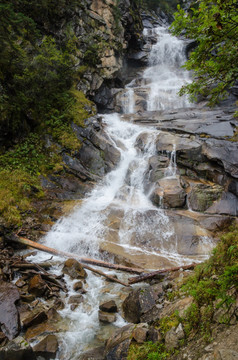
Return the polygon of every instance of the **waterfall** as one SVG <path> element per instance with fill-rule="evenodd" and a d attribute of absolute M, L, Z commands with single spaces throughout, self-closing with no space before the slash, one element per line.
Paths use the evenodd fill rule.
<path fill-rule="evenodd" d="M 153 31 L 157 41 L 152 48 L 149 59 L 149 66 L 145 71 L 143 77 L 145 82 L 149 88 L 149 94 L 147 104 L 147 110 L 152 111 L 157 110 L 172 109 L 186 107 L 190 105 L 186 96 L 180 97 L 178 96 L 178 92 L 182 85 L 190 82 L 189 72 L 181 68 L 186 60 L 184 46 L 183 42 L 170 34 L 166 28 L 162 27 L 156 27 Z"/>
<path fill-rule="evenodd" d="M 103 179 L 71 214 L 59 220 L 42 240 L 47 246 L 93 258 L 103 258 L 103 251 L 114 250 L 121 256 L 127 256 L 132 262 L 142 261 L 148 269 L 164 260 L 172 264 L 190 262 L 190 258 L 179 255 L 177 249 L 177 237 L 172 223 L 164 210 L 153 205 L 150 199 L 150 193 L 145 191 L 144 180 L 150 158 L 156 154 L 155 140 L 159 130 L 137 125 L 123 120 L 120 115 L 115 113 L 103 116 L 103 121 L 107 134 L 121 154 L 121 160 L 116 169 L 107 174 Z M 152 47 L 149 66 L 144 72 L 142 82 L 148 89 L 147 110 L 168 109 L 189 106 L 186 97 L 178 98 L 177 92 L 181 85 L 189 81 L 189 74 L 180 68 L 185 59 L 183 42 L 171 36 L 166 28 L 159 27 L 153 30 L 158 42 Z M 102 331 L 98 318 L 98 307 L 101 300 L 115 298 L 120 285 L 112 284 L 110 292 L 103 293 L 105 281 L 89 272 L 87 280 L 88 287 L 84 302 L 72 312 L 65 298 L 66 308 L 60 312 L 70 324 L 71 330 L 61 336 L 62 344 L 58 359 L 77 359 L 77 356 L 88 348 L 89 344 L 96 346 L 101 343 Z M 135 110 L 135 88 L 129 86 L 125 91 L 121 102 L 125 113 L 132 114 Z M 165 176 L 176 176 L 176 149 L 175 144 L 170 156 L 170 162 Z M 104 332 L 109 331 L 113 327 L 122 326 L 124 322 L 119 314 L 115 324 L 102 327 Z M 137 140 L 143 134 L 144 143 L 143 148 L 139 150 L 137 146 Z M 70 293 L 74 294 L 72 281 L 66 276 L 67 283 L 70 288 Z M 38 259 L 45 256 L 37 254 Z M 59 273 L 57 266 L 54 272 Z"/>

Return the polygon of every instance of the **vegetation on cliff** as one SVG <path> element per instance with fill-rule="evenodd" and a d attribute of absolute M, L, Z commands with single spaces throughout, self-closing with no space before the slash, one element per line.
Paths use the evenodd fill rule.
<path fill-rule="evenodd" d="M 207 0 L 201 0 L 192 3 L 187 11 L 178 6 L 178 10 L 175 14 L 175 19 L 171 28 L 174 35 L 184 35 L 189 39 L 194 39 L 197 45 L 195 49 L 191 52 L 189 60 L 185 64 L 186 69 L 194 71 L 194 81 L 182 87 L 180 94 L 190 94 L 192 100 L 196 100 L 199 95 L 208 96 L 211 105 L 228 95 L 226 94 L 236 82 L 238 75 L 238 46 L 237 42 L 238 34 L 238 9 L 236 0 L 217 0 L 213 1 Z"/>
<path fill-rule="evenodd" d="M 185 334 L 185 338 L 180 341 L 180 347 L 182 347 L 191 341 L 201 339 L 206 342 L 212 341 L 212 329 L 220 324 L 228 325 L 236 320 L 236 300 L 238 292 L 238 225 L 231 227 L 228 232 L 222 236 L 220 241 L 209 259 L 196 267 L 194 274 L 186 278 L 177 290 L 169 293 L 169 300 L 177 299 L 186 296 L 190 296 L 194 299 L 192 303 L 182 315 L 176 310 L 171 316 L 164 317 L 159 320 L 155 321 L 155 325 L 160 331 L 164 340 L 167 332 L 182 323 Z M 168 359 L 179 354 L 179 349 L 167 349 L 163 340 L 159 343 L 146 342 L 141 345 L 135 344 L 131 344 L 128 359 L 130 360 L 156 360 Z"/>
<path fill-rule="evenodd" d="M 15 1 L 7 1 L 3 0 L 0 5 L 0 31 L 1 35 L 0 50 L 0 132 L 0 147 L 2 151 L 0 158 L 0 185 L 1 199 L 0 210 L 3 217 L 7 223 L 21 225 L 21 215 L 27 210 L 32 210 L 31 201 L 43 195 L 38 175 L 52 171 L 62 169 L 59 153 L 52 143 L 56 143 L 69 152 L 77 150 L 82 146 L 72 129 L 71 124 L 73 122 L 80 126 L 84 126 L 84 120 L 95 112 L 93 105 L 82 93 L 76 89 L 76 84 L 81 75 L 76 66 L 77 49 L 75 36 L 66 29 L 62 32 L 62 22 L 66 20 L 75 9 L 79 2 L 72 0 L 64 0 L 54 3 L 47 1 L 36 2 L 23 0 Z M 46 138 L 51 138 L 51 146 L 46 146 Z"/>

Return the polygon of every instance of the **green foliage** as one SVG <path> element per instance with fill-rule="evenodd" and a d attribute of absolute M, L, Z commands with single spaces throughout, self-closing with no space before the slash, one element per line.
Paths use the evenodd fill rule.
<path fill-rule="evenodd" d="M 179 325 L 180 319 L 177 313 L 175 313 L 170 316 L 167 316 L 163 318 L 159 321 L 159 327 L 162 334 L 165 335 L 171 328 L 176 327 Z"/>
<path fill-rule="evenodd" d="M 92 44 L 90 44 L 85 52 L 83 59 L 84 59 L 84 63 L 92 67 L 94 67 L 99 64 L 100 64 L 100 58 L 99 53 L 100 49 L 100 45 L 96 43 Z"/>
<path fill-rule="evenodd" d="M 180 95 L 189 94 L 192 100 L 197 100 L 198 95 L 207 96 L 211 105 L 224 98 L 236 80 L 238 75 L 238 45 L 237 41 L 238 35 L 238 13 L 237 2 L 234 0 L 216 0 L 211 2 L 210 0 L 200 0 L 192 5 L 187 12 L 178 6 L 178 10 L 175 14 L 175 20 L 171 27 L 173 35 L 185 35 L 187 38 L 196 40 L 197 46 L 195 50 L 191 53 L 190 58 L 185 65 L 186 69 L 194 71 L 194 81 L 191 83 L 182 87 L 180 91 Z"/>
<path fill-rule="evenodd" d="M 195 329 L 201 332 L 206 339 L 208 339 L 210 335 L 210 328 L 214 312 L 221 307 L 226 315 L 226 322 L 229 323 L 230 319 L 229 311 L 232 305 L 235 301 L 238 290 L 238 228 L 237 226 L 230 229 L 228 233 L 222 236 L 221 240 L 213 252 L 212 256 L 204 263 L 196 267 L 194 276 L 188 278 L 182 288 L 183 291 L 194 298 L 195 302 L 187 309 L 185 317 L 182 320 L 186 334 L 189 335 Z"/>
<path fill-rule="evenodd" d="M 23 214 L 27 215 L 26 214 L 33 210 L 31 200 L 42 197 L 43 193 L 40 186 L 39 181 L 37 177 L 26 173 L 26 172 L 19 169 L 14 171 L 7 169 L 6 170 L 0 169 L 0 211 L 1 215 L 4 219 L 8 225 L 15 225 L 20 226 L 22 223 L 22 218 Z"/>
<path fill-rule="evenodd" d="M 70 90 L 73 84 L 75 71 L 75 62 L 74 55 L 77 50 L 75 36 L 65 33 L 64 41 L 57 43 L 53 36 L 45 35 L 39 24 L 42 14 L 42 20 L 45 24 L 47 17 L 63 17 L 65 10 L 60 6 L 70 5 L 75 6 L 75 1 L 63 0 L 56 2 L 52 0 L 36 2 L 22 0 L 12 1 L 0 3 L 0 15 L 3 20 L 0 24 L 1 41 L 0 46 L 0 126 L 11 140 L 45 122 L 57 111 L 62 115 L 72 102 L 72 96 Z"/>
<path fill-rule="evenodd" d="M 20 170 L 24 173 L 34 176 L 41 174 L 53 169 L 55 163 L 59 161 L 58 156 L 54 152 L 50 153 L 50 148 L 48 152 L 44 147 L 44 143 L 41 139 L 39 135 L 35 134 L 30 134 L 27 139 L 2 155 L 0 155 L 0 170 L 6 169 L 12 171 Z"/>
<path fill-rule="evenodd" d="M 132 343 L 130 346 L 127 359 L 130 360 L 163 360 L 167 359 L 169 354 L 165 350 L 164 345 L 159 343 L 154 343 L 150 341 L 146 342 L 141 345 L 136 344 Z"/>

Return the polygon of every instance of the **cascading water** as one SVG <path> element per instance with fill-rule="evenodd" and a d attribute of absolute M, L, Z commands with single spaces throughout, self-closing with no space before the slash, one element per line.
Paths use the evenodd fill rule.
<path fill-rule="evenodd" d="M 57 222 L 43 240 L 45 245 L 84 256 L 95 258 L 103 257 L 101 250 L 128 257 L 128 259 L 148 268 L 157 267 L 167 259 L 167 263 L 184 263 L 191 260 L 179 255 L 177 249 L 177 240 L 173 226 L 164 211 L 154 206 L 150 200 L 149 192 L 145 190 L 144 177 L 147 170 L 149 159 L 156 154 L 155 141 L 158 131 L 123 121 L 118 114 L 105 115 L 103 120 L 108 135 L 121 153 L 121 160 L 117 168 L 109 173 L 94 189 L 73 213 Z M 174 108 L 188 105 L 187 98 L 179 99 L 176 94 L 183 83 L 189 80 L 188 74 L 179 68 L 184 61 L 183 48 L 183 43 L 170 35 L 166 29 L 160 27 L 154 30 L 158 42 L 153 46 L 150 58 L 150 66 L 144 73 L 142 82 L 148 89 L 147 110 Z M 88 287 L 84 302 L 72 312 L 65 298 L 66 306 L 61 313 L 70 323 L 70 331 L 62 335 L 62 350 L 59 355 L 59 359 L 76 359 L 78 355 L 87 349 L 89 343 L 97 345 L 102 337 L 100 325 L 98 318 L 98 307 L 101 300 L 107 300 L 117 296 L 117 292 L 120 286 L 113 284 L 110 292 L 103 293 L 104 281 L 89 272 L 87 281 Z M 135 88 L 129 86 L 125 92 L 122 101 L 125 113 L 133 113 L 135 106 Z M 170 158 L 170 164 L 164 176 L 174 176 L 176 172 L 176 148 L 174 148 Z M 138 137 L 142 134 L 146 134 L 143 149 L 139 150 L 136 145 Z M 119 314 L 113 327 L 125 324 Z M 72 293 L 73 283 L 67 278 Z M 104 331 L 112 329 L 112 325 L 104 327 Z M 44 258 L 43 254 L 36 256 Z"/>
<path fill-rule="evenodd" d="M 168 177 L 172 177 L 176 176 L 177 169 L 176 160 L 176 144 L 173 144 L 173 149 L 171 153 L 170 154 L 170 158 L 169 165 L 166 171 L 165 172 L 165 176 Z"/>
<path fill-rule="evenodd" d="M 170 34 L 166 28 L 162 27 L 158 27 L 153 30 L 154 34 L 158 40 L 156 44 L 152 48 L 149 59 L 149 66 L 145 71 L 143 76 L 145 83 L 149 85 L 150 90 L 147 103 L 147 109 L 149 111 L 180 108 L 190 106 L 186 96 L 180 98 L 177 94 L 182 85 L 190 81 L 189 73 L 181 68 L 186 60 L 183 41 L 180 40 Z"/>

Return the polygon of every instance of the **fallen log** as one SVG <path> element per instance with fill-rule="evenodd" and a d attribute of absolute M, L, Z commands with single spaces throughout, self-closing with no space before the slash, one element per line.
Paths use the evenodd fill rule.
<path fill-rule="evenodd" d="M 110 265 L 111 267 L 109 268 L 114 268 L 118 269 L 117 266 L 121 267 L 120 265 L 114 265 L 117 267 L 113 267 L 114 264 L 106 263 L 102 261 L 82 258 L 76 254 L 69 253 L 58 250 L 51 248 L 45 246 L 34 242 L 30 240 L 16 236 L 13 236 L 15 237 L 10 239 L 14 241 L 15 242 L 20 243 L 29 246 L 33 247 L 41 251 L 42 251 L 56 255 L 65 257 L 74 258 L 81 261 L 84 264 L 81 264 L 84 268 L 95 273 L 104 277 L 114 282 L 116 282 L 124 286 L 128 286 L 129 285 L 125 283 L 114 277 L 104 273 L 101 271 L 97 269 L 95 269 L 85 264 L 84 260 L 89 260 L 93 262 L 95 265 L 99 266 L 110 267 L 105 265 Z M 126 272 L 125 268 L 127 267 L 121 266 Z"/>
<path fill-rule="evenodd" d="M 193 263 L 189 265 L 180 266 L 167 269 L 163 269 L 148 273 L 144 274 L 134 277 L 128 279 L 129 284 L 133 284 L 144 281 L 145 280 L 150 279 L 159 274 L 164 274 L 162 273 L 177 271 L 181 269 L 185 270 L 192 269 L 198 264 Z"/>
<path fill-rule="evenodd" d="M 112 269 L 139 274 L 144 273 L 143 269 L 127 267 L 127 266 L 105 262 L 104 261 L 87 258 L 82 257 L 76 254 L 74 254 L 51 248 L 43 245 L 22 237 L 21 238 L 17 235 L 11 237 L 11 241 L 12 241 L 32 247 L 41 251 L 43 251 L 54 255 L 61 256 L 69 258 L 74 258 L 83 263 L 84 264 L 89 264 L 93 265 L 107 268 Z"/>

